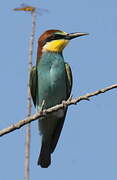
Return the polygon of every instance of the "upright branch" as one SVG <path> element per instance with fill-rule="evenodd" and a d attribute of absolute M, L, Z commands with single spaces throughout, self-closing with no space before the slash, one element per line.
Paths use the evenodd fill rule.
<path fill-rule="evenodd" d="M 27 106 L 27 115 L 28 117 L 32 115 L 31 114 L 32 102 L 30 94 L 29 79 L 30 74 L 32 67 L 32 57 L 33 53 L 34 41 L 35 32 L 36 22 L 36 12 L 34 11 L 32 11 L 32 31 L 29 43 L 29 57 L 28 72 L 28 91 Z M 26 131 L 25 150 L 25 154 L 24 169 L 24 180 L 29 180 L 29 175 L 30 159 L 30 137 L 31 131 L 30 124 L 27 124 Z"/>
<path fill-rule="evenodd" d="M 34 41 L 36 25 L 36 8 L 31 6 L 20 5 L 22 6 L 20 8 L 16 8 L 13 10 L 18 11 L 27 11 L 31 13 L 32 17 L 32 30 L 29 42 L 29 49 L 28 66 L 28 89 L 27 106 L 27 117 L 30 117 L 31 115 L 32 102 L 30 94 L 29 80 L 30 74 L 32 67 L 32 59 L 33 53 Z M 24 169 L 24 180 L 29 180 L 29 176 L 30 160 L 30 146 L 31 132 L 30 123 L 28 123 L 26 129 L 26 133 L 25 148 L 25 152 Z"/>
<path fill-rule="evenodd" d="M 29 58 L 28 73 L 28 96 L 27 101 L 28 99 L 27 106 L 27 115 L 28 117 L 31 116 L 31 112 L 32 102 L 30 94 L 29 80 L 30 74 L 32 67 L 32 58 L 33 54 L 34 40 L 35 33 L 36 23 L 36 11 L 33 11 L 31 12 L 32 16 L 32 31 L 29 43 Z M 30 159 L 30 135 L 31 131 L 30 124 L 27 124 L 26 133 L 26 138 L 25 142 L 26 140 L 25 149 L 25 154 L 24 169 L 24 178 L 25 180 L 29 180 L 29 175 Z"/>

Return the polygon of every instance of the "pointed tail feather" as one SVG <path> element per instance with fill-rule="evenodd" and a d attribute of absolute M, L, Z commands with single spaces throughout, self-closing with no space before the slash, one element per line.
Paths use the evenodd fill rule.
<path fill-rule="evenodd" d="M 43 168 L 47 168 L 51 163 L 51 158 L 50 145 L 48 143 L 44 142 L 42 142 L 41 150 L 40 153 L 37 164 L 41 166 Z"/>
<path fill-rule="evenodd" d="M 58 123 L 55 130 L 54 130 L 51 142 L 51 153 L 53 153 L 55 149 L 59 139 L 61 132 L 61 131 L 63 127 L 66 114 L 66 111 L 63 118 L 59 118 Z"/>

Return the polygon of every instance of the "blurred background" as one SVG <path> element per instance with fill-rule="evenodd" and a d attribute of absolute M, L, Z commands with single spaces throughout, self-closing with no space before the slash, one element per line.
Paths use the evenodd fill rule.
<path fill-rule="evenodd" d="M 27 112 L 27 95 L 28 55 L 29 39 L 31 32 L 31 17 L 30 13 L 22 12 L 16 12 L 11 9 L 19 7 L 22 2 L 36 7 L 48 9 L 49 12 L 42 15 L 43 16 L 37 15 L 37 23 L 34 49 L 33 64 L 35 64 L 37 49 L 37 44 L 38 38 L 46 29 L 59 29 L 68 32 L 87 32 L 91 35 L 84 37 L 74 39 L 64 51 L 64 58 L 72 66 L 73 78 L 74 82 L 72 91 L 73 97 L 77 97 L 86 93 L 92 92 L 110 85 L 117 83 L 117 0 L 100 0 L 96 1 L 92 0 L 71 0 L 73 1 L 62 0 L 56 1 L 52 0 L 48 1 L 31 0 L 29 1 L 15 0 L 9 1 L 5 0 L 1 2 L 0 13 L 0 45 L 1 49 L 0 54 L 0 130 L 12 124 L 17 122 L 25 117 Z M 64 127 L 57 147 L 52 157 L 52 165 L 47 169 L 43 169 L 37 166 L 37 160 L 40 148 L 40 139 L 37 125 L 37 121 L 31 123 L 31 152 L 30 179 L 56 180 L 65 179 L 69 180 L 73 179 L 84 180 L 117 180 L 117 119 L 116 115 L 117 107 L 117 88 L 104 94 L 91 98 L 90 102 L 86 101 L 82 101 L 76 106 L 70 106 L 67 115 Z M 19 130 L 15 131 L 0 138 L 0 179 L 3 180 L 14 179 L 21 180 L 24 176 L 24 162 L 25 140 L 25 127 L 23 127 Z"/>

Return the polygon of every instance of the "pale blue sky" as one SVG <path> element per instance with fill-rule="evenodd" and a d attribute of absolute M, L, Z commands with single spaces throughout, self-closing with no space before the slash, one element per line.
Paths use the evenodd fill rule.
<path fill-rule="evenodd" d="M 72 68 L 74 80 L 72 93 L 74 97 L 88 93 L 115 83 L 117 83 L 117 0 L 81 0 L 71 0 L 73 1 L 63 0 L 56 1 L 54 0 L 46 1 L 32 0 L 28 1 L 14 0 L 11 1 L 5 0 L 1 2 L 0 11 L 0 45 L 1 49 L 0 54 L 0 80 L 1 84 L 0 93 L 0 105 L 1 109 L 0 120 L 0 129 L 4 128 L 12 124 L 25 117 L 27 112 L 26 108 L 27 100 L 27 82 L 28 48 L 29 37 L 31 30 L 31 15 L 25 13 L 12 11 L 13 8 L 18 7 L 21 3 L 25 3 L 48 9 L 49 13 L 37 18 L 37 24 L 34 55 L 33 61 L 35 64 L 37 45 L 37 39 L 44 30 L 56 28 L 68 32 L 77 32 L 77 31 L 90 33 L 90 36 L 74 39 L 64 51 L 64 59 L 69 62 Z M 117 180 L 117 120 L 116 116 L 117 106 L 117 91 L 116 89 L 96 97 L 92 98 L 90 102 L 82 101 L 76 106 L 71 106 L 68 112 L 63 130 L 57 147 L 52 157 L 52 165 L 47 169 L 43 169 L 37 166 L 37 160 L 40 147 L 40 138 L 38 134 L 37 122 L 32 122 L 31 149 L 31 155 L 30 180 L 37 180 L 41 179 L 56 180 L 65 179 L 69 180 L 73 179 L 82 180 Z M 0 150 L 0 179 L 3 180 L 15 179 L 19 180 L 23 179 L 25 134 L 25 127 L 21 128 L 21 129 L 1 137 Z"/>

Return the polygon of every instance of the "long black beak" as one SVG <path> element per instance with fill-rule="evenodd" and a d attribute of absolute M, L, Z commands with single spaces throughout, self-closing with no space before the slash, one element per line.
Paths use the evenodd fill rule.
<path fill-rule="evenodd" d="M 88 33 L 78 32 L 74 32 L 76 33 L 71 33 L 66 35 L 66 39 L 70 40 L 81 36 L 90 35 Z"/>

